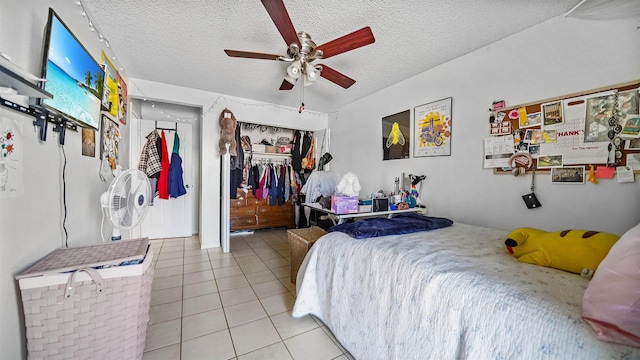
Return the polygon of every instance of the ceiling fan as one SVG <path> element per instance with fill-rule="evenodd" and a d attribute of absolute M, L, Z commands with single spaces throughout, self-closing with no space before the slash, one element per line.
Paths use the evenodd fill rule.
<path fill-rule="evenodd" d="M 285 6 L 282 0 L 260 0 L 288 46 L 285 56 L 271 54 L 224 49 L 225 53 L 231 57 L 272 60 L 290 62 L 286 75 L 279 89 L 284 90 L 291 90 L 298 79 L 302 78 L 305 86 L 312 84 L 318 77 L 322 77 L 346 89 L 353 85 L 356 81 L 324 64 L 312 64 L 315 60 L 328 58 L 376 42 L 369 26 L 343 36 L 318 46 L 314 42 L 309 34 L 305 32 L 296 32 Z"/>

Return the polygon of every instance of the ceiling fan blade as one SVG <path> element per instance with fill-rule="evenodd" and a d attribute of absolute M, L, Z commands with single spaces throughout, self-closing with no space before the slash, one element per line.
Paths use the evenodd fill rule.
<path fill-rule="evenodd" d="M 293 43 L 300 45 L 297 33 L 293 25 L 290 17 L 282 0 L 261 0 L 263 5 L 285 41 L 287 46 Z"/>
<path fill-rule="evenodd" d="M 262 53 L 242 51 L 225 49 L 224 51 L 228 56 L 233 57 L 246 58 L 259 59 L 274 60 L 278 60 L 280 57 L 280 55 Z"/>
<path fill-rule="evenodd" d="M 291 83 L 284 79 L 279 89 L 280 90 L 291 90 L 294 86 L 295 85 Z"/>
<path fill-rule="evenodd" d="M 319 64 L 322 68 L 321 73 L 320 71 L 320 76 L 346 89 L 353 85 L 356 81 L 337 71 L 323 64 Z"/>
<path fill-rule="evenodd" d="M 323 59 L 331 57 L 375 42 L 375 39 L 370 27 L 365 27 L 361 29 L 316 47 L 316 50 L 323 50 Z"/>

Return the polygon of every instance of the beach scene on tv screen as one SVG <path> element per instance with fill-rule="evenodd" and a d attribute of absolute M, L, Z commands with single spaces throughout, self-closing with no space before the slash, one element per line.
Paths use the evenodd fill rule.
<path fill-rule="evenodd" d="M 71 117 L 97 129 L 99 125 L 100 108 L 101 104 L 99 90 L 103 88 L 104 72 L 101 68 L 68 31 L 54 15 L 51 30 L 47 64 L 45 89 L 53 95 L 53 99 L 44 99 L 45 104 Z"/>

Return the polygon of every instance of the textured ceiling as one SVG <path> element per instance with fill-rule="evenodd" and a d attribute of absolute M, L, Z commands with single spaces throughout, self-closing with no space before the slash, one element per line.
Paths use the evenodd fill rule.
<path fill-rule="evenodd" d="M 328 112 L 453 59 L 569 11 L 581 0 L 449 0 L 368 0 L 352 1 L 338 0 L 290 1 L 284 0 L 296 31 L 308 32 L 318 45 L 369 25 L 376 39 L 376 43 L 321 61 L 357 81 L 351 88 L 344 89 L 322 78 L 303 90 L 307 109 Z M 266 60 L 234 58 L 226 56 L 222 49 L 230 49 L 286 55 L 286 44 L 259 0 L 81 0 L 100 30 L 109 40 L 118 62 L 128 76 L 295 107 L 299 106 L 302 86 L 298 84 L 290 91 L 279 91 L 288 63 Z"/>

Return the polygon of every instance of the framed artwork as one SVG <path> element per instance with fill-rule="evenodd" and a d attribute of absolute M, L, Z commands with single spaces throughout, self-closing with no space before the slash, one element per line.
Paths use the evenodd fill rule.
<path fill-rule="evenodd" d="M 102 116 L 101 141 L 100 158 L 106 157 L 112 169 L 114 169 L 118 163 L 118 149 L 120 137 L 119 128 L 118 124 L 104 114 Z"/>
<path fill-rule="evenodd" d="M 382 136 L 383 160 L 404 159 L 409 158 L 410 140 L 410 109 L 402 112 L 384 117 L 382 119 Z"/>
<path fill-rule="evenodd" d="M 102 61 L 105 67 L 104 86 L 102 104 L 103 108 L 109 112 L 112 116 L 117 117 L 119 109 L 118 78 L 118 73 L 115 66 L 109 59 L 107 54 L 102 50 Z"/>
<path fill-rule="evenodd" d="M 128 95 L 127 84 L 118 72 L 118 77 L 117 81 L 118 85 L 119 101 L 119 107 L 118 118 L 120 122 L 124 125 L 126 125 L 126 119 L 127 105 L 128 101 L 127 100 Z"/>
<path fill-rule="evenodd" d="M 414 157 L 445 156 L 451 155 L 452 101 L 452 97 L 418 106 L 414 108 Z"/>
<path fill-rule="evenodd" d="M 89 157 L 95 157 L 95 133 L 94 129 L 90 128 L 82 128 L 82 155 Z"/>
<path fill-rule="evenodd" d="M 568 167 L 560 167 L 551 169 L 551 182 L 558 184 L 584 184 L 585 180 L 585 166 L 572 166 Z"/>

